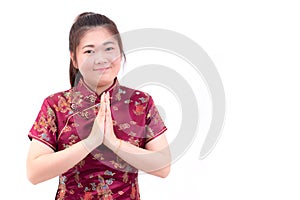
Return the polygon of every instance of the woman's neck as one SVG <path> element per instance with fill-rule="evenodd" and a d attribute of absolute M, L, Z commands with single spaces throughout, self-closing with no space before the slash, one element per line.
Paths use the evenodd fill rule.
<path fill-rule="evenodd" d="M 107 84 L 102 86 L 98 86 L 95 92 L 96 92 L 97 95 L 101 95 L 102 93 L 108 89 L 114 84 L 115 80 L 111 81 L 111 82 Z"/>

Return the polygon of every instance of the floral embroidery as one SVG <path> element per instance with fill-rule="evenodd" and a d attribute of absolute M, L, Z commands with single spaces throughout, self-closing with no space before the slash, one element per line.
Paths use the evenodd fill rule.
<path fill-rule="evenodd" d="M 138 182 L 137 183 L 138 170 L 120 158 L 104 145 L 101 145 L 73 167 L 61 175 L 56 198 L 61 200 L 80 199 L 100 199 L 104 200 L 121 199 L 139 199 Z M 52 95 L 45 100 L 40 112 L 29 134 L 30 138 L 38 139 L 57 151 L 67 148 L 80 141 L 83 137 L 88 135 L 93 123 L 93 121 L 99 111 L 99 107 L 100 97 L 88 89 L 81 79 L 77 86 L 69 90 Z M 111 107 L 113 126 L 116 136 L 124 141 L 135 145 L 141 148 L 145 147 L 146 143 L 166 130 L 152 99 L 147 93 L 120 86 L 116 80 L 115 84 L 109 91 L 111 97 Z"/>
<path fill-rule="evenodd" d="M 136 125 L 137 123 L 134 121 L 130 121 L 131 126 L 132 125 Z"/>
<path fill-rule="evenodd" d="M 49 140 L 49 136 L 46 134 L 49 132 L 51 132 L 51 134 L 55 134 L 57 129 L 55 122 L 56 117 L 53 111 L 50 107 L 47 107 L 47 115 L 44 115 L 44 113 L 41 113 L 39 120 L 34 123 L 34 130 L 35 130 L 41 133 L 41 139 L 46 139 L 48 142 Z"/>
<path fill-rule="evenodd" d="M 108 170 L 107 169 L 104 173 L 105 175 L 114 176 L 116 174 L 112 172 Z"/>
<path fill-rule="evenodd" d="M 70 92 L 70 96 L 71 108 L 73 110 L 78 110 L 81 106 L 82 108 L 83 96 L 81 93 L 81 92 L 76 91 L 72 90 Z"/>
<path fill-rule="evenodd" d="M 149 100 L 143 97 L 140 97 L 139 100 L 143 103 L 147 102 Z"/>
<path fill-rule="evenodd" d="M 132 170 L 133 170 L 131 166 L 128 165 L 127 167 L 126 165 L 125 172 L 122 177 L 123 178 L 123 182 L 126 183 L 128 182 L 128 172 L 132 172 Z"/>
<path fill-rule="evenodd" d="M 94 195 L 90 192 L 86 192 L 84 196 L 84 200 L 92 200 L 93 196 Z"/>
<path fill-rule="evenodd" d="M 66 126 L 62 129 L 62 133 L 64 133 L 72 130 L 70 126 Z"/>
<path fill-rule="evenodd" d="M 113 160 L 109 162 L 115 167 L 113 168 L 120 169 L 124 169 L 126 165 L 127 164 L 119 162 L 117 161 Z"/>
<path fill-rule="evenodd" d="M 91 95 L 87 96 L 84 98 L 88 100 L 92 103 L 96 103 L 95 102 L 97 98 L 97 96 L 93 94 Z"/>
<path fill-rule="evenodd" d="M 97 192 L 99 197 L 100 196 L 103 198 L 101 199 L 109 200 L 111 199 L 112 200 L 112 192 L 109 188 L 109 187 L 106 183 L 103 177 L 102 176 L 98 176 L 99 183 L 97 187 Z"/>
<path fill-rule="evenodd" d="M 72 134 L 68 139 L 69 139 L 69 145 L 71 145 L 77 143 L 78 139 L 79 139 L 78 136 Z"/>
<path fill-rule="evenodd" d="M 130 128 L 130 124 L 126 123 L 122 124 L 119 125 L 119 130 L 122 130 Z"/>
<path fill-rule="evenodd" d="M 147 126 L 146 125 L 146 130 L 147 134 L 146 137 L 149 138 L 154 137 L 154 133 L 151 127 Z"/>
<path fill-rule="evenodd" d="M 58 96 L 58 105 L 53 105 L 56 111 L 58 111 L 62 113 L 66 113 L 66 112 L 71 110 L 69 104 L 70 106 L 70 102 L 69 102 L 64 98 L 60 96 Z"/>
<path fill-rule="evenodd" d="M 118 107 L 114 106 L 111 108 L 115 111 L 119 110 L 118 109 Z"/>
<path fill-rule="evenodd" d="M 95 160 L 100 160 L 98 161 L 104 160 L 103 154 L 101 153 L 95 153 L 93 156 L 94 161 Z"/>
<path fill-rule="evenodd" d="M 57 195 L 57 199 L 59 200 L 63 200 L 66 194 L 66 184 L 65 184 L 67 180 L 65 176 L 60 176 L 59 181 L 59 190 Z"/>
<path fill-rule="evenodd" d="M 126 104 L 128 104 L 132 102 L 132 100 L 128 99 L 123 102 Z"/>
<path fill-rule="evenodd" d="M 83 167 L 85 164 L 85 160 L 83 160 L 81 161 L 77 164 L 80 168 L 84 168 Z"/>
<path fill-rule="evenodd" d="M 141 105 L 136 105 L 135 108 L 134 112 L 136 115 L 140 115 L 144 114 L 145 106 Z"/>
<path fill-rule="evenodd" d="M 135 185 L 136 184 L 132 183 L 131 193 L 130 197 L 132 198 L 130 199 L 135 199 L 136 191 Z"/>
<path fill-rule="evenodd" d="M 106 181 L 107 185 L 112 185 L 114 180 L 116 179 L 111 178 L 107 180 Z"/>

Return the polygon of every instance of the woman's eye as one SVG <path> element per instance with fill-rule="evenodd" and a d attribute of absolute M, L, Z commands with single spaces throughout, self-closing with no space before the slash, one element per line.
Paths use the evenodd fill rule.
<path fill-rule="evenodd" d="M 106 51 L 111 51 L 115 48 L 111 47 L 106 48 Z"/>
<path fill-rule="evenodd" d="M 95 52 L 92 50 L 87 50 L 83 52 L 86 54 L 90 54 Z"/>

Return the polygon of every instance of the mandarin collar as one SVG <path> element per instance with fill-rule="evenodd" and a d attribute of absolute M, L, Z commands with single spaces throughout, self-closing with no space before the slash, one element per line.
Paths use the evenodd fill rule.
<path fill-rule="evenodd" d="M 101 95 L 105 92 L 109 92 L 110 99 L 112 99 L 113 91 L 118 91 L 120 84 L 119 86 L 119 82 L 117 78 L 117 76 L 114 80 L 113 84 L 99 95 L 96 92 L 89 88 L 89 86 L 85 83 L 83 79 L 81 78 L 78 83 L 74 88 L 74 93 L 78 92 L 82 95 L 80 95 L 83 101 L 87 101 L 91 103 L 96 103 L 100 101 L 100 99 Z"/>

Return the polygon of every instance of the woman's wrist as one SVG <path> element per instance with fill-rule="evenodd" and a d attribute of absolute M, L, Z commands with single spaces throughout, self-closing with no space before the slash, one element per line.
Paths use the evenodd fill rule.
<path fill-rule="evenodd" d="M 106 146 L 110 149 L 116 154 L 118 153 L 120 149 L 122 144 L 122 140 L 117 138 L 112 142 L 110 141 L 111 142 L 107 142 Z"/>
<path fill-rule="evenodd" d="M 122 140 L 121 139 L 117 139 L 116 144 L 117 142 L 116 147 L 114 151 L 115 154 L 119 154 L 118 153 L 122 145 Z"/>
<path fill-rule="evenodd" d="M 86 138 L 81 141 L 82 143 L 82 144 L 89 153 L 99 146 L 97 143 L 97 142 L 94 138 L 90 137 L 88 137 Z"/>

